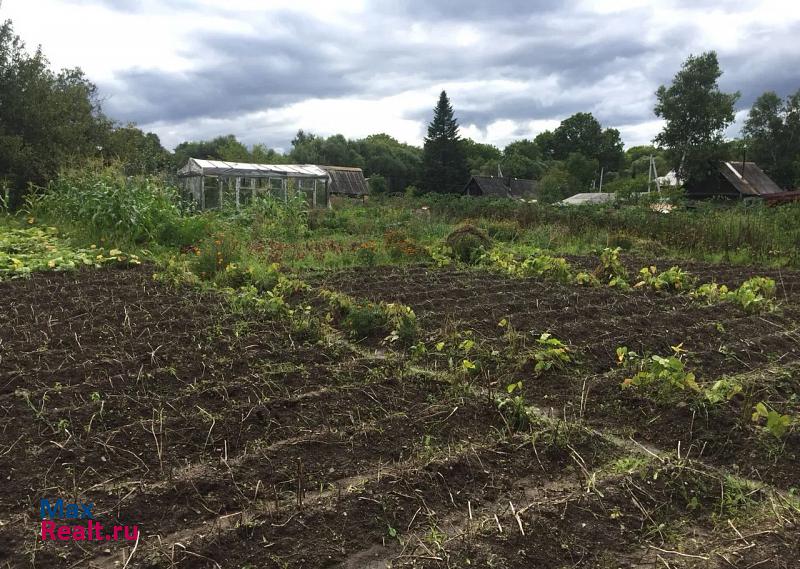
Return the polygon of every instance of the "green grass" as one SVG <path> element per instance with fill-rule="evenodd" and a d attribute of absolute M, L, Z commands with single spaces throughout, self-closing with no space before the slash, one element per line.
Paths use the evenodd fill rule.
<path fill-rule="evenodd" d="M 177 192 L 155 179 L 127 178 L 110 169 L 65 173 L 47 188 L 29 199 L 26 211 L 18 218 L 0 216 L 0 231 L 26 223 L 32 218 L 35 226 L 57 226 L 77 248 L 102 247 L 147 253 L 148 258 L 164 262 L 175 255 L 185 255 L 209 279 L 232 263 L 267 268 L 276 263 L 290 271 L 429 262 L 445 253 L 444 240 L 455 228 L 468 223 L 488 234 L 493 244 L 522 258 L 539 251 L 552 255 L 596 253 L 606 247 L 621 247 L 624 252 L 652 259 L 662 257 L 757 266 L 800 267 L 800 206 L 746 207 L 736 204 L 693 204 L 666 214 L 654 212 L 646 204 L 568 208 L 515 202 L 511 200 L 439 195 L 416 197 L 371 197 L 367 202 L 342 203 L 331 209 L 308 210 L 301 200 L 260 200 L 239 211 L 232 209 L 194 213 L 178 202 Z M 227 249 L 219 267 L 213 243 L 221 237 Z"/>

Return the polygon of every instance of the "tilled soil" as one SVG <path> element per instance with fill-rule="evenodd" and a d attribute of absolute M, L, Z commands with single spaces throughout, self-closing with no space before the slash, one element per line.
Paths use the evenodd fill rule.
<path fill-rule="evenodd" d="M 232 316 L 216 295 L 164 288 L 145 268 L 40 274 L 28 280 L 0 283 L 4 307 L 0 317 L 0 565 L 12 567 L 286 567 L 795 567 L 799 547 L 794 519 L 787 513 L 720 533 L 715 503 L 728 504 L 713 484 L 692 489 L 696 479 L 720 480 L 731 474 L 763 481 L 777 512 L 788 489 L 798 486 L 796 434 L 779 451 L 738 419 L 745 404 L 737 400 L 711 415 L 685 403 L 668 406 L 618 388 L 621 378 L 614 362 L 616 346 L 661 353 L 681 341 L 702 382 L 728 374 L 757 373 L 788 401 L 797 391 L 796 275 L 782 274 L 786 292 L 779 312 L 748 316 L 731 306 L 701 306 L 682 296 L 579 288 L 529 280 L 512 280 L 474 271 L 382 268 L 310 275 L 310 283 L 364 298 L 406 303 L 415 310 L 426 334 L 466 326 L 486 345 L 503 346 L 498 320 L 508 317 L 519 331 L 550 332 L 571 345 L 577 366 L 534 378 L 527 366 L 503 371 L 468 390 L 452 385 L 427 365 L 338 341 L 299 342 L 283 321 Z M 100 522 L 139 525 L 141 542 L 42 543 L 39 539 L 38 499 L 59 497 L 93 503 Z M 514 432 L 490 394 L 515 379 L 524 379 L 524 397 L 550 419 Z M 631 454 L 652 465 L 644 469 L 623 468 Z M 720 268 L 719 281 L 746 277 Z M 770 502 L 755 491 L 748 499 L 756 505 Z M 673 465 L 678 441 L 681 463 Z"/>

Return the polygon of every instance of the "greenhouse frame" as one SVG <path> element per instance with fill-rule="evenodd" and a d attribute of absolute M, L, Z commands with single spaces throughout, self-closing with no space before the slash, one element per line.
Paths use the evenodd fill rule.
<path fill-rule="evenodd" d="M 287 201 L 293 196 L 303 195 L 312 207 L 328 207 L 329 203 L 328 187 L 330 180 L 329 172 L 316 165 L 275 165 L 243 163 L 191 158 L 177 173 L 186 196 L 196 203 L 200 209 L 220 208 L 227 204 L 235 205 L 237 208 L 250 202 L 257 196 L 270 196 Z"/>

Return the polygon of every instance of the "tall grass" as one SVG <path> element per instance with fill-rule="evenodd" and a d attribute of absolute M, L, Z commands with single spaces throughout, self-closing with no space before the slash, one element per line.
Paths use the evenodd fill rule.
<path fill-rule="evenodd" d="M 156 241 L 165 233 L 174 232 L 176 226 L 181 223 L 176 192 L 170 187 L 149 178 L 126 178 L 114 169 L 107 168 L 100 170 L 79 170 L 64 172 L 41 192 L 32 194 L 28 197 L 27 210 L 31 216 L 40 217 L 63 226 L 78 228 L 93 239 L 103 238 L 115 241 L 127 241 L 133 243 Z"/>

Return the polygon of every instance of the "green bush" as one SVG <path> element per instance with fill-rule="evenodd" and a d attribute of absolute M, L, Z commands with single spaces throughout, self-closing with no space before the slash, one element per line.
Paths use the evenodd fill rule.
<path fill-rule="evenodd" d="M 491 239 L 503 242 L 511 242 L 517 240 L 520 236 L 521 230 L 516 221 L 510 220 L 500 220 L 496 221 L 488 221 L 483 223 L 482 227 Z"/>
<path fill-rule="evenodd" d="M 352 305 L 344 318 L 343 323 L 355 339 L 362 340 L 372 338 L 381 335 L 386 328 L 388 323 L 388 318 L 385 312 L 379 305 L 370 303 L 362 305 L 360 304 Z"/>
<path fill-rule="evenodd" d="M 486 233 L 472 225 L 467 224 L 460 227 L 449 234 L 446 239 L 446 244 L 452 252 L 455 259 L 468 264 L 474 264 L 478 262 L 484 252 L 490 249 L 491 245 L 491 240 Z"/>
<path fill-rule="evenodd" d="M 370 192 L 371 194 L 380 195 L 386 194 L 388 190 L 388 185 L 386 179 L 382 176 L 377 174 L 370 177 L 368 181 Z"/>

